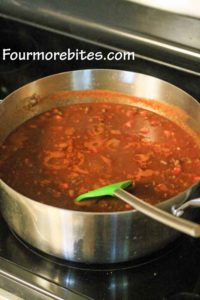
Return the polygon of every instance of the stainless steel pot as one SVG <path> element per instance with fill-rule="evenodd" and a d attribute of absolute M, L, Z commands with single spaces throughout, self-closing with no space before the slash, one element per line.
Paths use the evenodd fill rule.
<path fill-rule="evenodd" d="M 131 211 L 112 213 L 97 213 L 72 211 L 53 207 L 37 202 L 18 193 L 0 179 L 1 195 L 0 205 L 2 214 L 11 229 L 20 237 L 35 248 L 54 256 L 77 262 L 92 263 L 111 263 L 127 261 L 147 255 L 156 250 L 164 247 L 178 236 L 178 232 L 147 217 L 136 211 Z M 81 70 L 53 75 L 31 83 L 17 90 L 0 103 L 0 141 L 4 140 L 8 134 L 25 121 L 34 116 L 53 107 L 81 101 L 78 96 L 68 97 L 61 91 L 74 90 L 101 89 L 124 93 L 160 102 L 165 102 L 180 108 L 189 115 L 186 123 L 199 134 L 200 130 L 200 104 L 189 95 L 173 85 L 150 76 L 131 72 L 112 70 Z M 171 213 L 172 207 L 181 205 L 187 200 L 194 196 L 199 184 L 197 183 L 185 192 L 160 204 L 160 208 Z M 59 93 L 59 97 L 50 95 Z M 87 97 L 86 101 L 94 101 Z"/>

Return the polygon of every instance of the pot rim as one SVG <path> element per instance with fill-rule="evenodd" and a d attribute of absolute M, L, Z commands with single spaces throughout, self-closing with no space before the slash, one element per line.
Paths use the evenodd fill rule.
<path fill-rule="evenodd" d="M 198 101 L 192 96 L 184 90 L 169 82 L 165 80 L 163 80 L 157 77 L 142 73 L 138 72 L 122 70 L 118 69 L 114 69 L 98 68 L 100 69 L 95 68 L 91 68 L 89 69 L 83 69 L 70 71 L 66 71 L 53 74 L 39 78 L 24 85 L 15 90 L 8 95 L 3 99 L 0 101 L 4 102 L 14 94 L 19 91 L 25 88 L 29 85 L 34 84 L 37 82 L 39 82 L 47 79 L 51 79 L 51 77 L 60 76 L 71 73 L 75 73 L 88 72 L 90 71 L 95 72 L 112 72 L 110 73 L 117 72 L 121 72 L 125 73 L 141 75 L 147 77 L 155 79 L 175 88 L 181 92 L 182 93 L 190 97 L 192 101 L 196 102 L 199 106 L 200 105 Z M 130 95 L 124 92 L 122 93 L 126 95 Z M 81 90 L 73 90 L 76 91 L 82 91 L 83 89 Z M 87 90 L 89 89 L 84 89 Z M 110 90 L 113 91 L 115 90 Z"/>

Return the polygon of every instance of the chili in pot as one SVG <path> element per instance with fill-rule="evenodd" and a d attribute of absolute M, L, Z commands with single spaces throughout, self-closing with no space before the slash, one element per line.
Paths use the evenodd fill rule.
<path fill-rule="evenodd" d="M 0 168 L 0 175 L 3 180 L 14 189 L 24 195 L 35 200 L 52 206 L 74 210 L 97 212 L 106 212 L 123 211 L 132 209 L 129 205 L 115 198 L 91 199 L 78 203 L 73 199 L 78 195 L 101 186 L 130 179 L 135 181 L 134 195 L 152 204 L 156 204 L 174 196 L 185 190 L 200 178 L 200 148 L 195 138 L 183 128 L 165 117 L 146 109 L 130 105 L 115 103 L 79 103 L 51 109 L 27 121 L 10 134 L 1 145 Z"/>

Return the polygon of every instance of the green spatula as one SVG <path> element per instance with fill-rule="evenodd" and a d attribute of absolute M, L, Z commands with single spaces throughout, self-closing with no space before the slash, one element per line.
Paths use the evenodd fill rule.
<path fill-rule="evenodd" d="M 169 213 L 149 204 L 124 190 L 124 189 L 133 184 L 133 181 L 127 180 L 102 187 L 98 189 L 90 191 L 84 194 L 78 196 L 78 197 L 74 200 L 78 202 L 89 198 L 93 198 L 103 196 L 114 196 L 124 201 L 139 211 L 153 219 L 154 219 L 168 226 L 185 233 L 192 236 L 200 236 L 200 226 L 190 221 L 176 217 Z"/>
<path fill-rule="evenodd" d="M 104 196 L 114 196 L 115 191 L 118 189 L 124 189 L 131 185 L 133 182 L 130 180 L 126 180 L 128 181 L 124 181 L 112 184 L 105 186 L 102 187 L 95 190 L 90 191 L 86 193 L 82 194 L 75 199 L 75 201 L 79 202 L 79 201 L 90 198 L 94 198 Z"/>

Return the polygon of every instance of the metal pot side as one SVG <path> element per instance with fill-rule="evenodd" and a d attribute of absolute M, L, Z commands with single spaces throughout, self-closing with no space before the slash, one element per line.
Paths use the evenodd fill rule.
<path fill-rule="evenodd" d="M 110 263 L 123 262 L 142 257 L 164 247 L 178 236 L 178 232 L 151 219 L 135 211 L 112 213 L 97 213 L 77 212 L 53 207 L 32 200 L 18 193 L 0 179 L 1 195 L 0 204 L 3 217 L 14 232 L 25 241 L 34 247 L 48 254 L 71 261 L 87 263 Z M 47 77 L 24 86 L 7 97 L 0 105 L 0 140 L 4 140 L 11 131 L 28 119 L 52 107 L 80 101 L 79 97 L 66 98 L 65 94 L 56 98 L 47 96 L 67 90 L 77 90 L 100 89 L 113 91 L 164 102 L 179 107 L 189 115 L 187 122 L 190 127 L 196 129 L 198 135 L 200 131 L 200 124 L 194 122 L 200 117 L 200 104 L 183 91 L 168 83 L 146 75 L 123 71 L 111 70 L 83 70 L 63 73 Z M 172 205 L 178 205 L 192 197 L 198 186 L 198 183 L 180 195 L 160 204 L 160 208 L 170 212 Z"/>

